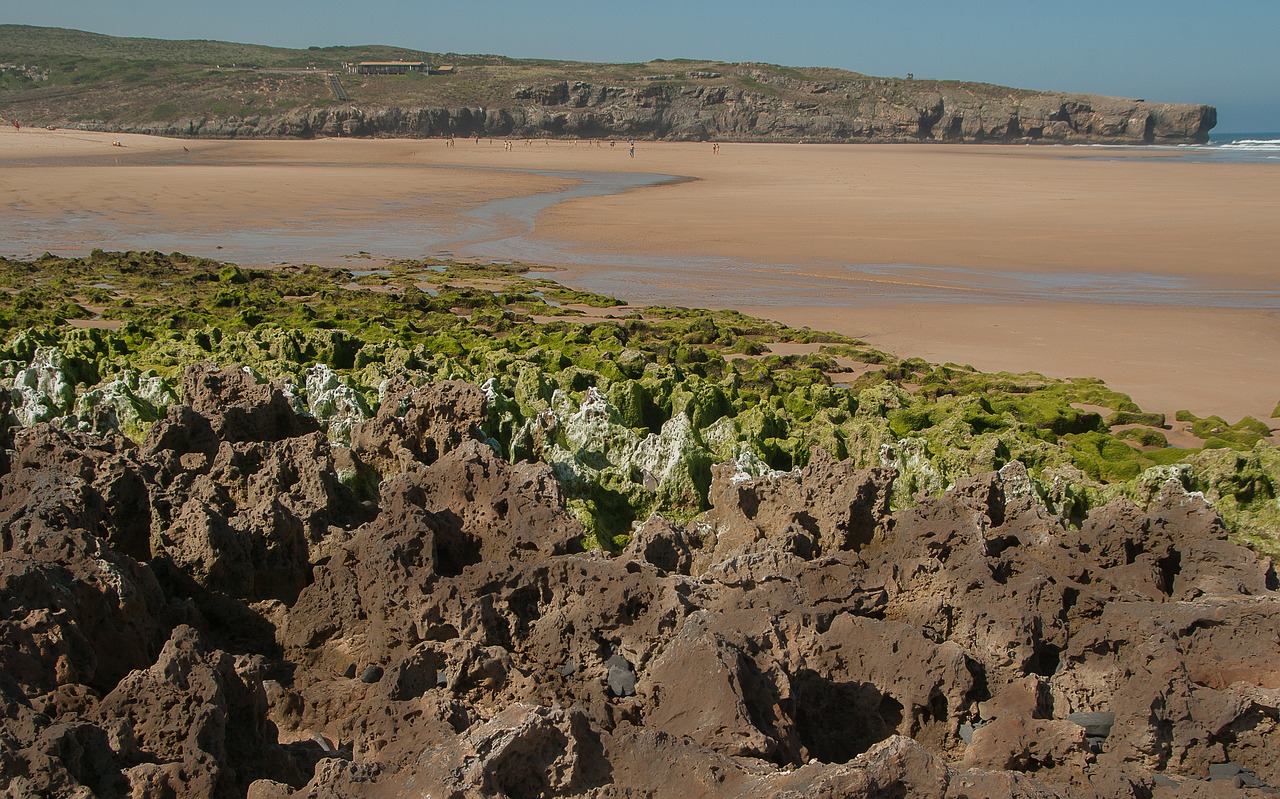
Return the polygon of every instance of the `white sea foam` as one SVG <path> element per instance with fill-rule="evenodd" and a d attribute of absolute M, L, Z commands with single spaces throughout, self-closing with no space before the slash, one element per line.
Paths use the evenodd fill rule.
<path fill-rule="evenodd" d="M 1280 152 L 1280 139 L 1244 139 L 1228 142 L 1217 145 L 1223 149 L 1258 152 Z"/>

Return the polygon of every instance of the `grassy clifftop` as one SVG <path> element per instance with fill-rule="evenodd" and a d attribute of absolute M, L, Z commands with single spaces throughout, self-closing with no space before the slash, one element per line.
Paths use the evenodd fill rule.
<path fill-rule="evenodd" d="M 343 63 L 370 60 L 410 60 L 467 67 L 454 76 L 342 76 L 343 84 L 357 102 L 413 106 L 501 106 L 512 103 L 514 89 L 523 84 L 565 81 L 608 83 L 656 80 L 686 86 L 705 78 L 689 77 L 689 73 L 719 73 L 719 81 L 744 89 L 763 89 L 779 96 L 788 92 L 761 80 L 773 77 L 806 80 L 867 77 L 834 69 L 798 69 L 762 64 L 730 64 L 682 60 L 629 64 L 603 64 L 428 52 L 376 45 L 330 47 L 301 50 L 215 41 L 123 38 L 66 29 L 0 25 L 0 63 L 36 68 L 32 76 L 11 67 L 0 76 L 0 102 L 22 103 L 17 93 L 75 87 L 101 94 L 77 115 L 87 118 L 161 118 L 181 113 L 218 112 L 208 98 L 232 95 L 242 98 L 242 111 L 263 113 L 294 108 L 302 104 L 337 105 L 322 77 L 271 72 L 280 69 L 343 73 Z M 173 109 L 171 113 L 153 113 L 162 102 Z M 245 76 L 244 69 L 256 70 L 258 75 Z M 990 86 L 991 91 L 1017 91 Z"/>
<path fill-rule="evenodd" d="M 176 93 L 169 101 L 176 108 L 199 110 L 203 92 L 199 87 L 252 91 L 253 86 L 263 90 L 255 97 L 246 97 L 245 107 L 261 112 L 271 111 L 281 100 L 326 105 L 331 98 L 327 84 L 308 75 L 291 76 L 269 71 L 280 69 L 343 73 L 343 63 L 360 61 L 408 60 L 468 67 L 455 76 L 343 76 L 343 83 L 358 101 L 408 105 L 500 105 L 511 102 L 514 87 L 529 82 L 570 80 L 601 83 L 658 78 L 679 83 L 693 82 L 686 73 L 729 68 L 728 80 L 748 89 L 761 85 L 749 72 L 802 78 L 827 76 L 864 77 L 838 70 L 799 70 L 769 65 L 735 65 L 693 61 L 608 64 L 507 58 L 503 56 L 428 52 L 376 45 L 294 49 L 215 41 L 124 38 L 72 30 L 0 24 L 0 63 L 35 68 L 32 76 L 11 67 L 0 76 L 0 89 L 10 93 L 71 87 L 90 88 L 109 97 L 130 85 L 148 97 L 156 87 L 169 87 Z M 144 110 L 141 98 L 131 104 L 121 91 L 126 106 L 117 115 L 135 115 Z M 237 72 L 247 68 L 262 73 L 256 81 Z M 21 99 L 11 94 L 0 101 L 16 102 Z"/>
<path fill-rule="evenodd" d="M 423 52 L 375 45 L 298 50 L 221 42 L 119 38 L 70 30 L 0 25 L 0 115 L 36 125 L 64 125 L 176 135 L 235 136 L 388 135 L 409 136 L 468 135 L 567 136 L 794 141 L 1012 141 L 1031 140 L 1196 141 L 1204 139 L 1216 119 L 1212 108 L 1036 91 L 957 81 L 875 77 L 836 69 L 686 60 L 612 64 Z M 411 60 L 459 67 L 453 75 L 345 75 L 343 63 L 364 60 Z M 386 109 L 442 109 L 445 116 L 409 122 Z M 341 92 L 336 91 L 328 75 L 340 74 Z"/>

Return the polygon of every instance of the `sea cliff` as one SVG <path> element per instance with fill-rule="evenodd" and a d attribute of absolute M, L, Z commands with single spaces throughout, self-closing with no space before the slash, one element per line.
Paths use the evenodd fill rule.
<path fill-rule="evenodd" d="M 445 136 L 602 138 L 785 142 L 994 142 L 1203 143 L 1217 121 L 1214 107 L 1026 89 L 966 81 L 873 76 L 830 67 L 794 67 L 763 63 L 680 60 L 617 64 L 421 52 L 375 45 L 294 50 L 224 42 L 130 39 L 52 28 L 0 24 L 0 105 L 5 119 L 21 119 L 25 124 L 190 137 L 432 137 Z M 397 61 L 432 66 L 404 74 L 363 74 L 357 63 Z"/>
<path fill-rule="evenodd" d="M 249 138 L 312 137 L 437 137 L 441 136 L 627 138 L 685 141 L 828 142 L 1111 143 L 1127 144 L 1204 143 L 1217 120 L 1213 106 L 1159 103 L 1093 95 L 1045 93 L 999 94 L 975 91 L 975 84 L 867 79 L 852 81 L 821 81 L 775 78 L 763 86 L 781 86 L 782 92 L 748 91 L 706 80 L 696 85 L 657 82 L 639 86 L 618 86 L 564 81 L 516 86 L 503 106 L 418 107 L 355 104 L 271 114 L 192 117 L 163 122 L 79 123 L 78 127 L 181 137 Z"/>

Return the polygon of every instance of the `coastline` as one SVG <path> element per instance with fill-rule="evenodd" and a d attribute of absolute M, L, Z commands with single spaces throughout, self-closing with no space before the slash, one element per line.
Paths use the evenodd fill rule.
<path fill-rule="evenodd" d="M 128 241 L 131 231 L 170 229 L 175 245 L 197 233 L 293 234 L 322 248 L 346 247 L 332 262 L 386 258 L 391 236 L 404 236 L 409 254 L 467 257 L 463 247 L 435 254 L 412 240 L 424 227 L 466 232 L 466 213 L 494 200 L 565 191 L 576 181 L 531 171 L 647 173 L 695 178 L 684 183 L 567 200 L 539 213 L 532 236 L 515 225 L 486 232 L 487 239 L 561 254 L 562 280 L 640 303 L 654 302 L 660 282 L 689 306 L 730 307 L 784 321 L 857 335 L 880 349 L 990 369 L 1033 370 L 1056 376 L 1098 376 L 1149 410 L 1267 418 L 1280 396 L 1280 367 L 1272 356 L 1280 339 L 1280 315 L 1271 305 L 1280 285 L 1272 254 L 1280 249 L 1274 165 L 1174 163 L 1166 155 L 1126 153 L 1121 160 L 1083 158 L 1052 148 L 909 145 L 726 145 L 713 157 L 709 145 L 641 143 L 633 160 L 626 149 L 557 142 L 532 144 L 461 140 L 450 149 L 441 140 L 185 141 L 64 132 L 25 131 L 0 135 L 0 160 L 19 167 L 6 170 L 4 212 L 12 219 L 42 221 L 63 250 L 100 246 L 85 218 Z M 1169 284 L 1157 302 L 1098 302 L 1073 284 L 1081 274 L 1104 280 L 1127 275 L 1150 275 Z M 860 288 L 843 298 L 823 281 L 867 280 L 859 264 L 942 269 L 946 280 L 897 280 L 893 297 Z M 620 292 L 611 292 L 593 252 L 662 272 Z M 761 284 L 780 304 L 762 304 L 734 294 L 743 261 L 778 269 Z M 1045 277 L 1045 297 L 992 301 L 992 293 L 1017 274 Z M 1200 286 L 1236 292 L 1240 307 L 1203 307 Z M 925 303 L 909 297 L 924 290 L 945 295 Z M 698 289 L 699 280 L 721 284 L 724 291 Z M 211 247 L 205 256 L 234 260 Z M 429 172 L 391 165 L 431 166 Z"/>

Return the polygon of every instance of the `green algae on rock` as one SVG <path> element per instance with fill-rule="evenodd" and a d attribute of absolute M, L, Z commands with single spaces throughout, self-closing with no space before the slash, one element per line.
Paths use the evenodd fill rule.
<path fill-rule="evenodd" d="M 806 466 L 816 448 L 864 467 L 894 467 L 891 505 L 904 508 L 971 475 L 1008 467 L 1026 475 L 1027 492 L 1069 519 L 1122 495 L 1144 503 L 1170 478 L 1211 500 L 1238 537 L 1263 551 L 1278 552 L 1276 489 L 1280 465 L 1266 425 L 1250 418 L 1237 423 L 1179 415 L 1204 442 L 1203 450 L 1166 447 L 1160 418 L 1094 379 L 1056 380 L 1036 374 L 997 374 L 887 355 L 847 337 L 791 328 L 736 312 L 675 308 L 634 308 L 527 274 L 524 266 L 401 260 L 375 276 L 302 265 L 263 270 L 175 254 L 94 251 L 88 258 L 0 262 L 0 374 L 10 392 L 12 422 L 95 429 L 113 426 L 135 441 L 178 395 L 181 369 L 197 361 L 239 365 L 287 386 L 295 404 L 317 420 L 341 452 L 353 426 L 374 415 L 392 378 L 414 385 L 457 378 L 484 388 L 487 417 L 480 434 L 503 458 L 549 463 L 563 484 L 570 509 L 584 523 L 589 544 L 610 548 L 624 545 L 633 525 L 654 513 L 689 521 L 707 509 L 712 464 L 736 460 L 740 468 L 786 472 Z M 370 473 L 344 454 L 352 479 L 367 482 Z M 860 368 L 847 386 L 833 384 L 852 364 Z"/>

